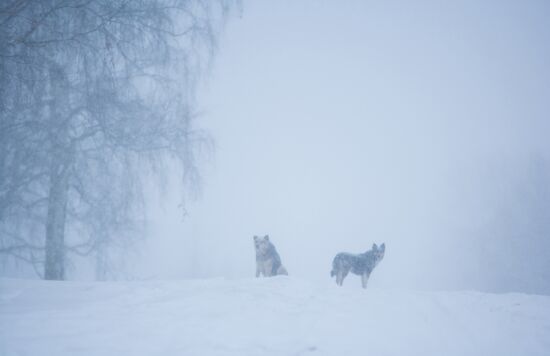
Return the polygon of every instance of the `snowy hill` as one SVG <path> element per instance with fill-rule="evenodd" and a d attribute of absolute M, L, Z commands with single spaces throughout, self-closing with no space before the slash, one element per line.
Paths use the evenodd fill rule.
<path fill-rule="evenodd" d="M 550 297 L 519 294 L 496 295 L 473 292 L 425 292 L 367 289 L 318 285 L 292 278 L 279 277 L 270 279 L 175 281 L 109 283 L 55 282 L 0 279 L 0 355 L 237 355 L 514 355 L 550 355 Z M 358 280 L 349 279 L 346 283 L 359 284 Z"/>

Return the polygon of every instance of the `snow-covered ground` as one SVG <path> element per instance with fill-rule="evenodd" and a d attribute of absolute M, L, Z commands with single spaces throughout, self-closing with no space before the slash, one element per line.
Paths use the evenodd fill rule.
<path fill-rule="evenodd" d="M 352 277 L 345 281 L 351 285 L 340 288 L 330 285 L 319 285 L 289 277 L 265 279 L 123 282 L 53 282 L 0 279 L 0 355 L 99 355 L 362 355 L 550 355 L 550 297 L 519 294 L 488 294 L 473 292 L 428 292 L 358 288 L 359 282 Z"/>

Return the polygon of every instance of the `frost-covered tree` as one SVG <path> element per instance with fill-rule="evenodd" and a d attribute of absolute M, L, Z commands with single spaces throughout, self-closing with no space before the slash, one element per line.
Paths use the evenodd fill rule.
<path fill-rule="evenodd" d="M 529 156 L 522 162 L 514 164 L 514 173 L 508 178 L 500 181 L 495 190 L 499 190 L 498 203 L 494 219 L 482 229 L 483 237 L 479 246 L 482 281 L 486 284 L 485 288 L 499 292 L 512 290 L 533 293 L 550 293 L 550 208 L 550 163 L 549 158 L 541 154 Z"/>
<path fill-rule="evenodd" d="M 178 161 L 182 167 L 184 184 L 192 186 L 198 179 L 193 153 L 204 138 L 194 129 L 192 104 L 194 83 L 214 49 L 216 35 L 233 3 L 229 0 L 11 0 L 0 5 L 0 257 L 32 264 L 40 275 L 47 279 L 64 279 L 68 253 L 96 256 L 100 264 L 105 264 L 106 247 L 114 243 L 123 244 L 136 236 L 142 210 L 141 179 L 146 168 L 161 174 L 165 160 Z"/>

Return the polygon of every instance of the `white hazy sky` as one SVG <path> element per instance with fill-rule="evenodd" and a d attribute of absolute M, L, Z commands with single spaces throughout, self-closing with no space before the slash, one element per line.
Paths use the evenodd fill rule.
<path fill-rule="evenodd" d="M 136 269 L 141 278 L 240 278 L 254 276 L 253 235 L 270 235 L 291 275 L 330 283 L 331 258 L 339 251 L 364 252 L 375 242 L 387 244 L 386 258 L 372 275 L 371 285 L 386 288 L 448 288 L 507 289 L 505 284 L 491 285 L 479 268 L 501 269 L 501 265 L 484 266 L 482 249 L 500 242 L 481 243 L 485 231 L 499 231 L 502 207 L 513 204 L 531 161 L 549 159 L 550 53 L 550 8 L 546 1 L 312 1 L 265 1 L 244 1 L 242 17 L 231 18 L 221 40 L 213 68 L 198 96 L 204 115 L 198 123 L 210 132 L 216 142 L 214 159 L 201 165 L 204 173 L 203 192 L 199 200 L 188 203 L 189 216 L 182 221 L 175 179 L 167 195 L 150 204 L 150 238 L 143 246 Z M 347 283 L 359 284 L 352 276 Z"/>

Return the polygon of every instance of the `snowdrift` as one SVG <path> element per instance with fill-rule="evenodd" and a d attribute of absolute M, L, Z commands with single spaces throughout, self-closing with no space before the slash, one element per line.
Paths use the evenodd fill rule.
<path fill-rule="evenodd" d="M 472 292 L 428 292 L 393 290 L 362 289 L 349 286 L 316 285 L 290 277 L 277 277 L 271 279 L 122 282 L 55 282 L 0 279 L 0 355 L 98 355 L 312 355 L 462 355 L 550 355 L 550 297 L 520 294 L 497 295 Z M 347 283 L 360 284 L 358 280 L 347 279 Z"/>

